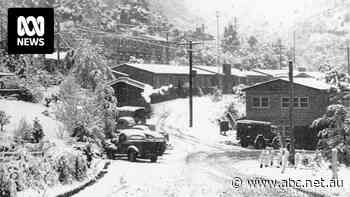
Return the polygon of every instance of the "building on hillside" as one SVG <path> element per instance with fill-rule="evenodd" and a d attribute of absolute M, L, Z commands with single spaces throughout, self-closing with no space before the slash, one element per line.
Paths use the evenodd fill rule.
<path fill-rule="evenodd" d="M 189 67 L 187 66 L 166 65 L 158 64 L 138 64 L 127 63 L 111 68 L 115 71 L 121 72 L 127 74 L 130 78 L 150 85 L 155 89 L 171 85 L 180 89 L 188 88 L 189 84 Z M 194 74 L 193 87 L 197 89 L 201 89 L 205 93 L 210 90 L 214 87 L 219 85 L 219 76 L 220 74 L 199 69 L 193 67 Z"/>
<path fill-rule="evenodd" d="M 149 35 L 143 34 L 131 35 L 125 34 L 115 35 L 117 36 L 112 35 L 100 37 L 96 37 L 97 41 L 103 43 L 107 50 L 107 55 L 117 64 L 122 64 L 130 61 L 132 57 L 143 60 L 143 62 L 148 63 L 167 64 L 172 57 L 172 51 L 169 47 L 169 43 L 166 38 L 158 36 Z"/>
<path fill-rule="evenodd" d="M 280 79 L 275 79 L 248 87 L 243 90 L 246 94 L 246 113 L 247 119 L 251 120 L 271 122 L 275 125 L 279 126 L 282 130 L 289 131 L 289 118 L 288 114 L 289 104 L 289 80 L 286 78 L 278 78 Z M 329 103 L 330 90 L 331 86 L 325 83 L 312 78 L 294 78 L 294 92 L 295 96 L 294 101 L 294 120 L 295 130 L 307 130 L 313 121 L 321 116 L 325 113 Z"/>
<path fill-rule="evenodd" d="M 145 100 L 142 96 L 142 93 L 146 87 L 147 84 L 134 80 L 128 77 L 119 77 L 119 78 L 115 80 L 110 82 L 108 85 L 110 85 L 114 90 L 118 101 L 118 105 L 119 107 L 124 106 L 140 106 L 144 107 L 147 104 Z"/>
<path fill-rule="evenodd" d="M 246 77 L 245 73 L 238 69 L 234 68 L 229 64 L 223 64 L 225 65 L 218 67 L 220 68 L 213 66 L 195 66 L 194 68 L 214 73 L 216 74 L 219 73 L 221 77 L 221 79 L 219 82 L 224 94 L 227 94 L 232 93 L 232 88 L 240 84 L 246 84 Z"/>

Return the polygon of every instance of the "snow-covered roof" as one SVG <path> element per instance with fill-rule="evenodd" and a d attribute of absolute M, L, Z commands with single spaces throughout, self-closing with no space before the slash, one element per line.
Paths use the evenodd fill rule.
<path fill-rule="evenodd" d="M 289 70 L 285 69 L 253 69 L 253 71 L 269 76 L 281 78 L 282 77 L 288 77 Z M 310 77 L 318 79 L 321 79 L 325 77 L 325 74 L 321 72 L 313 71 L 302 71 L 304 72 L 298 71 L 294 71 L 293 74 L 294 77 L 299 77 L 297 76 L 306 77 Z"/>
<path fill-rule="evenodd" d="M 319 90 L 327 90 L 331 89 L 332 86 L 322 81 L 310 77 L 306 77 L 298 78 L 298 77 L 293 79 L 293 83 L 299 85 Z M 243 89 L 243 91 L 247 91 L 246 90 L 259 87 L 259 86 L 274 82 L 279 81 L 279 80 L 282 81 L 289 82 L 289 79 L 287 78 L 279 78 L 277 79 L 276 79 L 260 83 L 254 85 Z"/>
<path fill-rule="evenodd" d="M 119 77 L 119 78 L 108 83 L 108 85 L 112 85 L 123 82 L 124 83 L 125 83 L 132 86 L 136 87 L 140 89 L 146 89 L 144 88 L 148 85 L 149 87 L 149 85 L 139 81 L 132 79 L 128 77 Z"/>
<path fill-rule="evenodd" d="M 218 70 L 218 67 L 214 66 L 195 66 L 193 67 L 201 70 L 202 70 L 211 72 L 216 74 L 220 73 L 218 74 L 224 74 L 223 71 L 223 69 L 221 65 Z M 231 75 L 239 77 L 246 77 L 246 74 L 242 71 L 238 69 L 234 68 L 231 68 Z"/>
<path fill-rule="evenodd" d="M 124 64 L 119 66 L 121 66 L 125 65 L 133 67 L 138 69 L 147 71 L 152 73 L 159 74 L 188 74 L 189 72 L 189 67 L 187 66 L 175 65 L 155 64 L 139 64 L 128 63 Z M 215 75 L 215 73 L 199 69 L 196 69 L 194 66 L 193 70 L 197 72 L 197 75 Z M 114 68 L 118 68 L 118 65 L 117 67 Z"/>
<path fill-rule="evenodd" d="M 326 74 L 321 72 L 313 71 L 306 71 L 308 72 L 303 72 L 310 76 L 317 79 L 322 79 L 326 77 Z"/>
<path fill-rule="evenodd" d="M 129 75 L 125 73 L 113 70 L 112 69 L 112 73 L 126 77 L 130 76 Z"/>
<path fill-rule="evenodd" d="M 312 88 L 322 90 L 327 90 L 331 89 L 332 86 L 331 85 L 319 80 L 312 78 L 294 78 L 293 80 L 295 84 L 296 84 Z M 280 79 L 289 82 L 289 79 L 287 78 L 282 78 Z"/>
<path fill-rule="evenodd" d="M 132 106 L 125 106 L 121 107 L 117 107 L 117 110 L 120 111 L 132 111 L 133 112 L 139 110 L 146 109 L 144 107 Z"/>
<path fill-rule="evenodd" d="M 274 77 L 278 77 L 281 76 L 286 75 L 288 74 L 288 70 L 284 69 L 253 69 L 253 71 L 266 75 Z"/>
<path fill-rule="evenodd" d="M 246 71 L 242 71 L 244 75 L 248 76 L 252 76 L 263 77 L 267 75 L 256 72 L 252 70 L 244 70 Z"/>
<path fill-rule="evenodd" d="M 240 124 L 260 124 L 267 125 L 271 125 L 271 122 L 259 121 L 253 120 L 249 120 L 243 119 L 245 120 L 239 120 L 235 123 Z"/>
<path fill-rule="evenodd" d="M 143 131 L 136 129 L 125 129 L 121 130 L 121 132 L 122 133 L 128 136 L 138 135 L 139 136 L 143 136 L 144 138 L 146 137 Z"/>

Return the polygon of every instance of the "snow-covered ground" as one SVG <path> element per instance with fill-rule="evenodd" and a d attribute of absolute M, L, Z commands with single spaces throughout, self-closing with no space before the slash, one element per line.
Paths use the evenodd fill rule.
<path fill-rule="evenodd" d="M 116 196 L 127 197 L 150 197 L 156 196 L 179 197 L 211 197 L 216 196 L 220 197 L 243 196 L 280 196 L 277 191 L 263 191 L 258 193 L 252 190 L 247 190 L 243 189 L 238 191 L 231 187 L 232 178 L 236 172 L 234 171 L 228 171 L 236 160 L 244 159 L 246 156 L 251 157 L 256 157 L 256 153 L 250 154 L 245 154 L 251 151 L 234 146 L 225 145 L 223 142 L 230 140 L 234 140 L 234 131 L 227 137 L 219 135 L 219 130 L 215 120 L 222 115 L 226 105 L 232 102 L 241 103 L 232 96 L 225 96 L 222 102 L 212 102 L 209 97 L 194 98 L 194 127 L 190 129 L 188 126 L 188 99 L 179 99 L 154 105 L 154 109 L 153 122 L 158 123 L 159 128 L 165 130 L 170 133 L 170 137 L 172 148 L 156 163 L 149 163 L 149 161 L 141 161 L 134 163 L 121 160 L 113 161 L 108 174 L 96 184 L 77 194 L 77 197 L 97 196 L 106 197 L 112 197 Z M 233 159 L 231 158 L 231 152 L 243 152 Z M 287 196 L 304 196 L 297 192 Z M 238 106 L 243 109 L 243 105 Z"/>
<path fill-rule="evenodd" d="M 204 144 L 211 144 L 211 145 L 229 140 L 230 141 L 235 141 L 235 132 L 229 132 L 227 137 L 220 135 L 219 125 L 218 124 L 217 119 L 224 115 L 225 110 L 230 103 L 235 103 L 236 109 L 241 117 L 245 110 L 245 106 L 239 98 L 233 95 L 225 95 L 221 101 L 217 102 L 212 101 L 211 97 L 195 97 L 193 103 L 193 128 L 189 128 L 189 103 L 188 99 L 179 99 L 154 105 L 154 115 L 151 121 L 152 122 L 164 127 L 159 129 L 165 130 L 176 136 L 186 136 L 191 137 Z M 163 125 L 158 122 L 162 119 Z M 165 117 L 164 120 L 160 117 Z"/>
<path fill-rule="evenodd" d="M 31 189 L 20 192 L 17 195 L 17 197 L 54 197 L 62 194 L 77 188 L 87 183 L 91 180 L 95 178 L 98 173 L 104 168 L 106 161 L 100 160 L 95 160 L 93 164 L 92 163 L 92 168 L 88 170 L 87 179 L 86 177 L 85 181 L 79 182 L 73 182 L 72 184 L 64 185 L 58 185 L 54 187 L 46 188 L 45 191 L 39 191 Z"/>
<path fill-rule="evenodd" d="M 256 160 L 246 160 L 237 162 L 232 165 L 232 170 L 234 170 L 251 176 L 258 177 L 262 177 L 266 178 L 270 180 L 286 180 L 290 179 L 297 180 L 302 180 L 301 184 L 305 184 L 307 180 L 316 181 L 320 181 L 324 178 L 324 185 L 328 185 L 332 179 L 332 173 L 328 166 L 329 165 L 324 165 L 319 168 L 308 168 L 304 167 L 298 168 L 290 167 L 286 169 L 284 173 L 281 172 L 281 168 L 274 167 L 262 168 L 259 167 L 259 162 Z M 337 196 L 346 197 L 350 196 L 350 168 L 341 167 L 338 172 L 339 180 L 343 182 L 343 187 L 322 187 L 318 186 L 310 187 L 310 186 L 302 188 L 307 191 L 315 192 L 329 196 Z"/>
<path fill-rule="evenodd" d="M 228 140 L 235 144 L 235 132 L 231 131 L 228 136 L 219 135 L 219 128 L 216 121 L 223 113 L 230 103 L 234 102 L 239 113 L 243 114 L 244 106 L 236 96 L 225 96 L 221 102 L 213 102 L 210 97 L 194 98 L 194 128 L 188 128 L 188 99 L 179 99 L 154 105 L 154 113 L 150 123 L 155 123 L 159 129 L 165 130 L 170 134 L 171 148 L 155 163 L 141 160 L 133 163 L 123 160 L 112 161 L 107 174 L 96 183 L 75 195 L 79 197 L 88 197 L 92 196 L 111 197 L 119 196 L 124 197 L 149 197 L 153 196 L 182 197 L 194 197 L 199 196 L 209 197 L 218 196 L 222 197 L 241 196 L 297 196 L 308 196 L 293 189 L 287 191 L 278 189 L 253 189 L 246 186 L 237 190 L 231 187 L 231 183 L 234 177 L 247 178 L 254 175 L 281 179 L 286 177 L 293 178 L 317 177 L 322 176 L 329 177 L 329 170 L 325 169 L 319 172 L 304 170 L 297 170 L 288 168 L 285 174 L 281 174 L 279 168 L 272 168 L 260 169 L 257 162 L 260 151 L 244 149 L 238 146 L 227 145 Z M 11 101 L 5 101 L 0 104 L 8 112 L 13 115 L 23 114 L 30 119 L 35 116 L 43 120 L 44 127 L 51 126 L 44 123 L 47 119 L 39 114 L 46 108 L 40 105 L 23 103 L 23 105 L 30 108 L 27 113 L 20 113 Z M 64 192 L 80 185 L 80 184 L 52 188 L 46 193 L 46 197 L 54 196 L 60 192 Z M 346 179 L 349 173 L 346 169 L 341 169 L 341 178 Z M 52 123 L 57 127 L 57 123 L 51 119 Z M 9 129 L 15 125 L 8 125 Z"/>
<path fill-rule="evenodd" d="M 37 104 L 19 101 L 0 100 L 0 110 L 4 111 L 11 116 L 10 120 L 10 124 L 5 126 L 6 131 L 5 135 L 13 136 L 13 131 L 17 129 L 22 118 L 24 118 L 28 123 L 32 125 L 35 117 L 39 117 L 38 118 L 43 127 L 46 139 L 53 140 L 57 139 L 57 135 L 62 125 L 61 123 L 49 117 L 42 114 L 47 108 L 41 104 Z"/>

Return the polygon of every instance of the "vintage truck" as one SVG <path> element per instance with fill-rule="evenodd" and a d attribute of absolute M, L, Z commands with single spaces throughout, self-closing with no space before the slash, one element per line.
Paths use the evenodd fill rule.
<path fill-rule="evenodd" d="M 249 120 L 238 120 L 236 123 L 236 128 L 237 132 L 236 136 L 237 140 L 239 140 L 242 147 L 247 147 L 252 144 L 255 148 L 259 149 L 263 149 L 267 146 L 273 146 L 273 140 L 277 138 L 278 136 L 277 131 L 277 127 L 268 122 Z"/>
<path fill-rule="evenodd" d="M 236 136 L 237 140 L 239 140 L 242 147 L 246 147 L 252 145 L 257 149 L 263 149 L 267 146 L 270 146 L 276 149 L 280 148 L 282 143 L 281 142 L 281 134 L 278 130 L 277 126 L 273 125 L 272 123 L 268 122 L 249 120 L 236 120 L 236 128 L 237 132 Z M 316 149 L 317 141 L 317 133 L 318 133 L 315 129 L 308 127 L 294 127 L 295 142 L 295 146 L 297 149 L 314 150 Z M 285 146 L 289 145 L 291 141 L 291 133 L 285 133 Z"/>
<path fill-rule="evenodd" d="M 135 129 L 126 129 L 121 131 L 118 135 L 118 137 L 107 142 L 104 142 L 106 152 L 109 159 L 114 159 L 120 157 L 127 156 L 128 160 L 132 162 L 136 162 L 137 158 L 144 159 L 150 159 L 151 162 L 157 162 L 159 156 L 163 155 L 165 151 L 165 143 L 164 138 L 162 135 L 152 132 L 147 132 L 143 130 Z"/>

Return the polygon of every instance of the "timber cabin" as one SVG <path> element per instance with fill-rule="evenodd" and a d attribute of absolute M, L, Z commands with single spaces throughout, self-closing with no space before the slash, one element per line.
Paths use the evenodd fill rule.
<path fill-rule="evenodd" d="M 246 116 L 248 120 L 263 121 L 270 122 L 278 127 L 282 130 L 288 133 L 289 129 L 289 91 L 289 79 L 285 78 L 280 78 L 250 86 L 243 90 L 246 94 Z M 314 120 L 324 115 L 329 104 L 329 99 L 331 86 L 321 81 L 311 78 L 296 77 L 294 80 L 294 109 L 293 114 L 295 131 L 307 131 Z"/>

